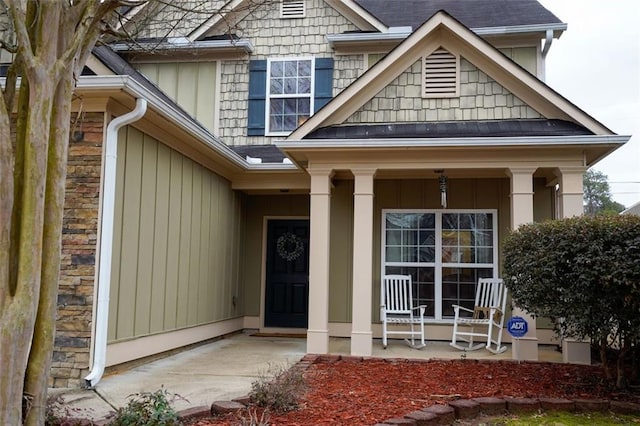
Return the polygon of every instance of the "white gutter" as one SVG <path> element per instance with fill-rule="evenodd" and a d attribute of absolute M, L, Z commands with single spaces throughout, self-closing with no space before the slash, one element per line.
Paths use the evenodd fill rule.
<path fill-rule="evenodd" d="M 278 148 L 295 150 L 300 149 L 329 149 L 342 148 L 346 149 L 361 148 L 393 148 L 466 147 L 519 146 L 587 145 L 614 144 L 622 145 L 632 137 L 628 135 L 581 135 L 579 136 L 539 136 L 517 137 L 480 137 L 458 138 L 404 138 L 377 140 L 367 139 L 311 139 L 276 141 L 275 144 Z"/>
<path fill-rule="evenodd" d="M 124 126 L 140 119 L 145 113 L 147 109 L 147 100 L 138 97 L 134 110 L 116 118 L 109 123 L 106 131 L 104 177 L 100 247 L 100 255 L 98 273 L 98 291 L 96 307 L 95 328 L 95 341 L 93 351 L 92 371 L 84 378 L 87 387 L 94 387 L 100 380 L 104 372 L 106 361 L 107 333 L 111 276 L 113 230 L 115 210 L 116 167 L 118 136 L 119 129 Z"/>
<path fill-rule="evenodd" d="M 149 42 L 132 44 L 120 43 L 109 45 L 110 48 L 117 52 L 122 51 L 141 52 L 151 52 L 155 50 L 174 49 L 184 50 L 195 49 L 236 49 L 243 50 L 247 53 L 253 53 L 254 48 L 251 42 L 247 39 L 234 39 L 214 40 L 192 41 L 186 38 L 174 38 L 167 41 Z"/>
<path fill-rule="evenodd" d="M 180 127 L 185 131 L 200 140 L 205 145 L 222 155 L 231 162 L 241 168 L 247 168 L 248 163 L 234 152 L 229 146 L 225 144 L 203 127 L 187 117 L 152 91 L 129 76 L 83 76 L 77 81 L 76 88 L 80 90 L 122 90 L 137 98 L 142 98 L 147 99 L 150 107 L 161 112 L 166 119 L 174 123 Z"/>
<path fill-rule="evenodd" d="M 335 43 L 381 42 L 382 41 L 402 41 L 412 34 L 412 27 L 390 27 L 388 32 L 339 33 L 335 34 L 327 34 L 326 38 L 333 49 Z M 548 38 L 549 32 L 554 36 L 556 31 L 561 33 L 567 29 L 567 23 L 559 23 L 555 24 L 541 24 L 500 27 L 491 27 L 471 28 L 471 31 L 480 36 L 532 33 L 533 32 L 546 32 Z"/>

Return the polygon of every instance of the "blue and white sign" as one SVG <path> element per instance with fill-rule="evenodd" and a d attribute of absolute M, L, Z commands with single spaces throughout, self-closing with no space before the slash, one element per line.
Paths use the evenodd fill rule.
<path fill-rule="evenodd" d="M 510 318 L 507 324 L 507 330 L 510 335 L 515 338 L 524 337 L 528 331 L 528 324 L 524 318 L 517 316 L 513 316 L 515 317 Z"/>

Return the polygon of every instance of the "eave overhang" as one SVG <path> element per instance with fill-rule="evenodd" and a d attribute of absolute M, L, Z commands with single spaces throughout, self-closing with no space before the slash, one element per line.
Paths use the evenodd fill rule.
<path fill-rule="evenodd" d="M 136 61 L 152 58 L 163 59 L 169 51 L 171 53 L 171 60 L 186 58 L 196 56 L 200 57 L 235 56 L 246 56 L 251 54 L 255 50 L 249 39 L 230 39 L 192 41 L 186 38 L 180 38 L 167 41 L 159 42 L 143 42 L 134 44 L 120 43 L 110 45 L 111 49 L 119 53 L 130 56 L 135 55 Z"/>
<path fill-rule="evenodd" d="M 77 81 L 76 92 L 79 96 L 88 97 L 95 96 L 103 98 L 108 97 L 114 99 L 125 107 L 131 107 L 137 98 L 145 98 L 149 105 L 146 118 L 156 118 L 162 121 L 164 126 L 170 126 L 191 137 L 193 141 L 207 148 L 214 159 L 222 164 L 229 172 L 256 171 L 293 171 L 297 170 L 296 166 L 291 164 L 251 164 L 237 154 L 227 145 L 206 129 L 193 120 L 186 116 L 184 112 L 176 108 L 129 76 L 83 76 Z"/>
<path fill-rule="evenodd" d="M 344 50 L 351 51 L 358 49 L 376 47 L 379 49 L 389 49 L 399 44 L 412 34 L 413 31 L 411 27 L 390 27 L 386 32 L 343 33 L 325 35 L 327 40 L 332 49 L 340 51 Z M 553 38 L 559 38 L 567 28 L 567 23 L 558 23 L 556 24 L 544 24 L 513 26 L 472 28 L 471 31 L 482 37 L 490 37 L 508 35 L 534 36 L 540 39 L 544 39 L 548 30 L 553 31 Z"/>
<path fill-rule="evenodd" d="M 325 158 L 334 155 L 338 158 L 343 153 L 347 152 L 364 154 L 368 156 L 382 154 L 381 158 L 390 153 L 401 155 L 405 154 L 409 160 L 416 151 L 424 152 L 459 151 L 464 150 L 468 152 L 492 150 L 497 153 L 525 149 L 529 151 L 534 150 L 544 151 L 549 149 L 560 150 L 579 150 L 583 153 L 584 167 L 590 167 L 606 156 L 626 143 L 632 136 L 624 135 L 583 135 L 579 136 L 552 136 L 507 137 L 501 138 L 490 137 L 442 138 L 386 139 L 382 140 L 360 139 L 339 139 L 289 140 L 276 142 L 276 146 L 296 164 L 300 167 L 306 168 L 313 157 L 319 154 Z"/>

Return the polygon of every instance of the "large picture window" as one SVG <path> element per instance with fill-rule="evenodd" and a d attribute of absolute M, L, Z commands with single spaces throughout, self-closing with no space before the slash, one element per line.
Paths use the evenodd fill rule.
<path fill-rule="evenodd" d="M 267 109 L 266 122 L 268 126 L 267 135 L 287 135 L 310 117 L 313 106 L 313 89 L 314 85 L 313 78 L 314 62 L 313 58 L 304 58 L 300 59 L 272 59 L 268 61 Z"/>
<path fill-rule="evenodd" d="M 497 227 L 495 211 L 427 211 L 383 210 L 383 274 L 407 274 L 412 276 L 414 303 L 427 305 L 426 316 L 434 320 L 447 320 L 453 318 L 453 303 L 468 307 L 473 308 L 476 286 L 479 278 L 492 277 L 497 276 Z"/>

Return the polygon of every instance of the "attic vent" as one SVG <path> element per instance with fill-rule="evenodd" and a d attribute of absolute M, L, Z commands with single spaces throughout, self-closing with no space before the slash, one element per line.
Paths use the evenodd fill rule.
<path fill-rule="evenodd" d="M 440 48 L 427 57 L 424 57 L 423 70 L 423 96 L 427 98 L 434 98 L 455 97 L 459 96 L 459 57 L 451 53 L 444 49 Z"/>
<path fill-rule="evenodd" d="M 305 0 L 282 0 L 281 5 L 281 18 L 301 18 L 305 17 Z"/>

